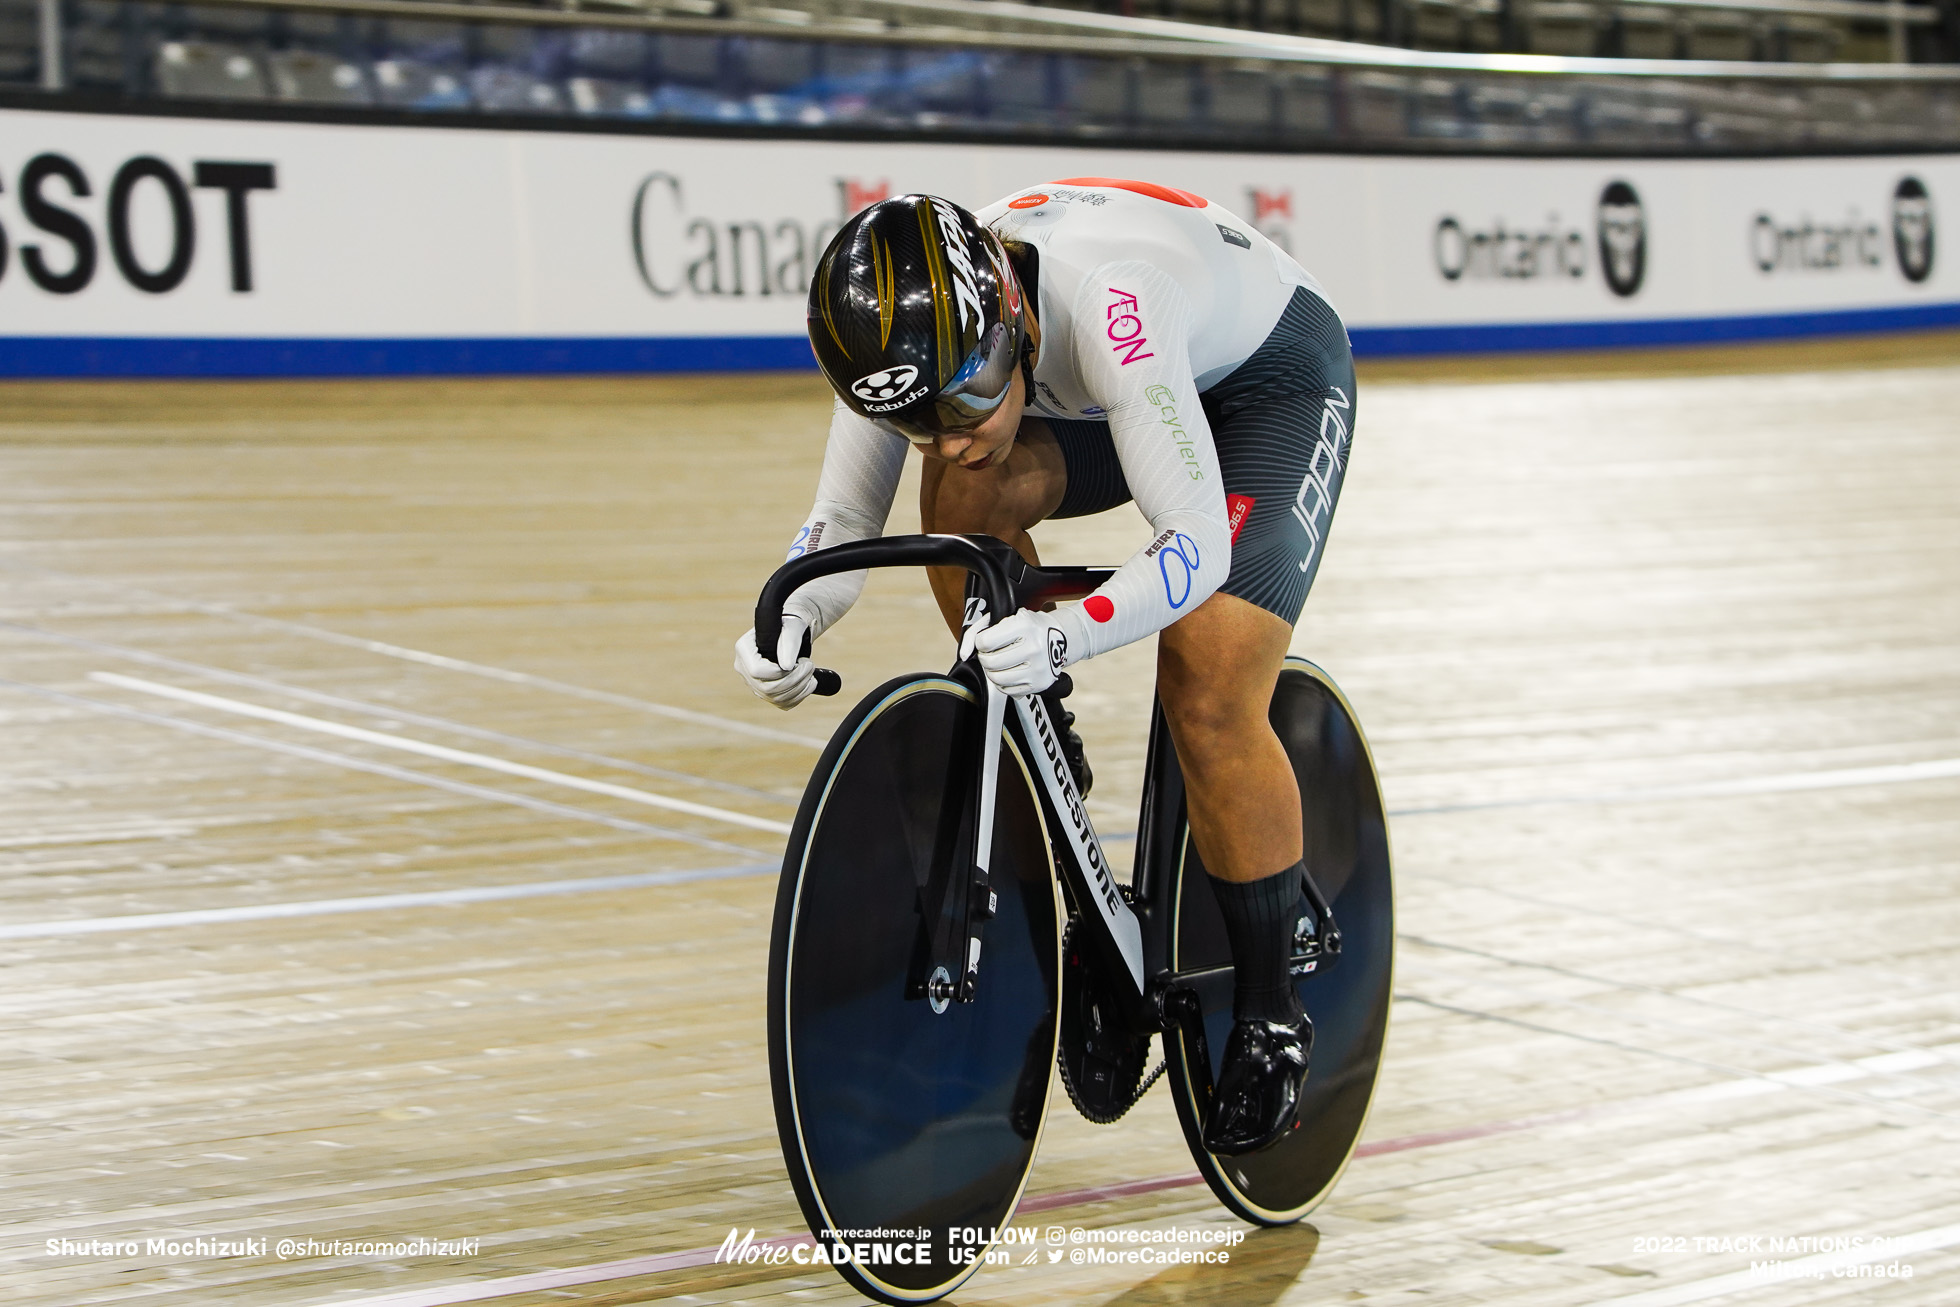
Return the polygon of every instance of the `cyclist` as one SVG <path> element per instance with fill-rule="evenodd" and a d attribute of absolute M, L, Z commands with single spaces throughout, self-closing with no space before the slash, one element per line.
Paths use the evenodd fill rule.
<path fill-rule="evenodd" d="M 1029 529 L 1045 519 L 1098 513 L 1134 498 L 1154 537 L 1080 605 L 1004 616 L 977 637 L 980 664 L 1008 694 L 1067 693 L 1064 667 L 1157 633 L 1159 692 L 1185 777 L 1191 828 L 1224 918 L 1236 972 L 1233 1027 L 1204 1137 L 1208 1150 L 1227 1155 L 1266 1148 L 1293 1127 L 1313 1034 L 1288 975 L 1291 944 L 1303 905 L 1301 803 L 1294 774 L 1266 712 L 1341 489 L 1354 416 L 1355 386 L 1346 332 L 1312 276 L 1247 222 L 1196 195 L 1141 181 L 1080 177 L 1020 191 L 975 214 L 937 196 L 909 195 L 880 202 L 847 221 L 822 257 L 809 293 L 808 330 L 817 359 L 837 395 L 816 501 L 789 556 L 882 533 L 909 441 L 925 454 L 920 508 L 925 531 L 992 534 L 1038 562 Z M 757 694 L 787 710 L 810 693 L 814 671 L 800 644 L 840 620 L 863 587 L 864 572 L 813 581 L 788 601 L 779 647 L 760 652 L 752 630 L 736 642 L 736 667 Z M 960 632 L 964 574 L 936 568 L 931 585 L 950 627 Z"/>

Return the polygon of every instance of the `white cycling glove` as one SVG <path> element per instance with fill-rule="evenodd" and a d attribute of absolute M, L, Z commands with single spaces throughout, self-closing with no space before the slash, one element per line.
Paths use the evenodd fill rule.
<path fill-rule="evenodd" d="M 1072 609 L 1049 614 L 1024 610 L 1007 617 L 978 633 L 975 644 L 981 666 L 992 683 L 1007 694 L 1021 696 L 1039 693 L 1052 685 L 1064 668 L 1081 658 L 1085 646 L 1079 634 L 1071 635 Z"/>
<path fill-rule="evenodd" d="M 785 612 L 781 636 L 777 643 L 775 662 L 759 653 L 754 629 L 747 631 L 736 641 L 734 667 L 755 695 L 786 711 L 800 704 L 814 690 L 815 668 L 810 656 L 799 656 L 808 625 L 804 618 Z"/>

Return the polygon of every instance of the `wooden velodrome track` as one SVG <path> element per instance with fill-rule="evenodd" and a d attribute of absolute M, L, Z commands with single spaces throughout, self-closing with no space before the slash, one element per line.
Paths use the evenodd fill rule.
<path fill-rule="evenodd" d="M 888 572 L 822 649 L 848 693 L 784 716 L 750 698 L 729 668 L 729 647 L 808 502 L 827 406 L 812 378 L 0 386 L 0 957 L 5 960 L 0 1298 L 19 1303 L 502 1304 L 854 1300 L 830 1271 L 708 1264 L 731 1226 L 764 1238 L 801 1229 L 770 1118 L 761 1002 L 773 863 L 808 766 L 853 692 L 950 655 L 919 577 Z M 1960 1303 L 1960 337 L 1698 353 L 1369 370 L 1345 502 L 1296 646 L 1335 672 L 1368 725 L 1393 811 L 1402 932 L 1389 1062 L 1360 1158 L 1309 1224 L 1251 1235 L 1224 1268 L 1016 1264 L 982 1270 L 960 1303 Z M 1022 1225 L 1169 1229 L 1232 1225 L 1193 1174 L 1161 1089 L 1113 1128 L 1084 1124 L 1057 1091 Z M 1099 779 L 1094 816 L 1113 835 L 1133 828 L 1150 655 L 1138 646 L 1083 668 L 1076 700 Z M 1038 533 L 1051 560 L 1119 561 L 1147 534 L 1131 508 Z M 479 1239 L 475 1252 L 276 1255 L 280 1240 Z M 262 1255 L 151 1251 L 147 1241 L 267 1239 Z M 1835 1257 L 1770 1240 L 1887 1238 Z M 1751 1278 L 1750 1262 L 1776 1258 L 1815 1278 Z"/>

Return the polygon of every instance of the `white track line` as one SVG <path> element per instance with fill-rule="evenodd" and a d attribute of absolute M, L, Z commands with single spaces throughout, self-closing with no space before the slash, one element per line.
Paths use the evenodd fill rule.
<path fill-rule="evenodd" d="M 698 725 L 755 737 L 786 745 L 801 745 L 806 749 L 822 749 L 828 742 L 789 731 L 782 731 L 708 713 L 699 713 L 692 708 L 634 698 L 628 694 L 613 694 L 612 690 L 596 690 L 551 678 L 468 660 L 363 638 L 276 617 L 262 617 L 218 604 L 191 604 L 194 609 L 292 633 L 336 645 L 343 645 L 412 662 L 421 662 L 449 670 L 508 682 L 596 703 L 606 703 Z"/>
<path fill-rule="evenodd" d="M 284 631 L 311 639 L 360 649 L 382 655 L 527 686 L 759 738 L 821 750 L 828 741 L 620 694 L 333 631 L 326 628 L 244 612 L 227 605 L 187 600 L 142 587 L 66 572 L 19 559 L 0 556 L 0 568 L 83 584 L 94 584 L 115 592 L 142 596 L 178 612 L 191 612 Z"/>
<path fill-rule="evenodd" d="M 1589 794 L 1547 795 L 1505 800 L 1476 801 L 1391 810 L 1390 817 L 1408 817 L 1527 807 L 1647 803 L 1684 799 L 1735 797 L 1930 781 L 1960 778 L 1960 758 L 1856 768 L 1781 774 L 1684 785 L 1597 792 Z"/>
<path fill-rule="evenodd" d="M 776 863 L 761 863 L 732 866 L 529 883 L 322 900 L 244 905 L 234 907 L 79 919 L 0 926 L 0 939 L 24 939 L 387 910 L 511 900 L 538 897 L 633 889 L 764 874 L 778 871 Z"/>
<path fill-rule="evenodd" d="M 1573 1010 L 1600 1018 L 1594 1027 L 1629 1026 L 1685 1034 L 1733 1050 L 1754 1049 L 1805 1064 L 1797 1071 L 1772 1073 L 1773 1078 L 1800 1085 L 1831 1085 L 1887 1071 L 1901 1056 L 1895 1052 L 1859 1060 L 1870 1065 L 1856 1070 L 1852 1059 L 1834 1058 L 1692 1021 L 1683 1021 L 1622 1010 L 1584 999 L 1571 998 L 1485 976 L 1473 976 L 1451 971 L 1446 965 L 1434 964 L 1436 972 L 1456 984 L 1459 991 L 1466 986 L 1483 986 L 1523 999 L 1524 1004 Z M 1908 1072 L 1939 1063 L 1938 1059 L 1925 1064 L 1908 1058 L 1898 1066 Z M 1960 1079 L 1941 1078 L 1940 1083 L 1960 1089 Z M 1397 960 L 1398 976 L 1411 960 L 1404 955 Z M 1426 942 L 1398 933 L 1397 941 Z"/>
<path fill-rule="evenodd" d="M 1631 791 L 1620 797 L 1619 801 L 1736 796 L 1901 783 L 1960 778 L 1960 758 L 1803 773 L 1792 773 L 1709 783 Z"/>
<path fill-rule="evenodd" d="M 1861 1043 L 1903 1055 L 1917 1048 L 1894 1039 L 1833 1024 L 1677 991 L 1657 984 L 1609 976 L 1575 968 L 1513 956 L 1406 932 L 1398 932 L 1396 938 L 1432 949 L 1484 959 L 1515 969 L 1546 972 L 1574 979 L 1611 990 L 1644 994 L 1758 1023 L 1774 1022 L 1810 1031 L 1831 1039 Z M 1960 1065 L 1960 1057 L 1956 1057 L 1953 1064 Z"/>
<path fill-rule="evenodd" d="M 1770 1093 L 1790 1089 L 1859 1106 L 1890 1111 L 1906 1111 L 1932 1117 L 1952 1118 L 1954 1113 L 1894 1097 L 1885 1097 L 1837 1087 L 1845 1081 L 1865 1079 L 1894 1064 L 1881 1060 L 1898 1056 L 1891 1054 L 1858 1061 L 1874 1064 L 1862 1067 L 1855 1063 L 1797 1068 L 1780 1072 L 1765 1072 L 1604 1036 L 1585 1034 L 1575 1030 L 1456 1003 L 1448 1003 L 1400 989 L 1392 996 L 1396 1002 L 1410 1003 L 1448 1013 L 1614 1049 L 1719 1074 L 1724 1085 L 1760 1082 L 1767 1087 L 1757 1090 L 1723 1088 L 1718 1094 L 1703 1088 L 1684 1092 L 1700 1097 L 1746 1097 L 1754 1093 Z"/>
<path fill-rule="evenodd" d="M 286 631 L 308 638 L 355 648 L 390 657 L 522 685 L 777 742 L 794 744 L 821 750 L 828 741 L 626 695 L 591 688 L 536 675 L 350 635 L 307 624 L 242 612 L 227 606 L 177 600 L 192 611 Z"/>
<path fill-rule="evenodd" d="M 58 633 L 21 623 L 0 620 L 0 631 L 108 655 L 147 665 L 187 673 L 219 682 L 264 690 L 284 696 L 395 722 L 409 722 L 468 737 L 590 762 L 604 766 L 778 803 L 796 803 L 796 799 L 752 787 L 699 776 L 572 747 L 512 735 L 390 705 L 309 690 L 277 680 L 196 663 L 122 645 Z"/>
<path fill-rule="evenodd" d="M 788 823 L 524 764 L 484 754 L 451 748 L 389 733 L 374 731 L 113 673 L 90 672 L 90 679 L 122 688 L 239 715 L 537 781 L 785 836 L 792 830 Z"/>
<path fill-rule="evenodd" d="M 48 700 L 198 735 L 421 785 L 477 799 L 518 806 L 559 817 L 598 824 L 631 833 L 651 835 L 728 853 L 753 856 L 754 850 L 686 832 L 498 790 L 295 744 L 287 743 L 0 678 L 1 686 Z"/>
<path fill-rule="evenodd" d="M 1940 1250 L 1960 1244 L 1960 1223 L 1921 1231 L 1887 1240 L 1877 1247 L 1816 1254 L 1781 1263 L 1774 1275 L 1745 1270 L 1615 1298 L 1599 1299 L 1600 1307 L 1680 1307 L 1722 1296 L 1783 1285 L 1816 1281 L 1846 1283 L 1842 1271 L 1874 1263 L 1900 1260 L 1916 1253 Z M 1886 1281 L 1874 1278 L 1868 1282 L 1875 1285 Z"/>

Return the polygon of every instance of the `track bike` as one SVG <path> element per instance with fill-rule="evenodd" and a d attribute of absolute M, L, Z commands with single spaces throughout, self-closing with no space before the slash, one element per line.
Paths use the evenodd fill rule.
<path fill-rule="evenodd" d="M 810 1252 L 866 1295 L 889 1304 L 929 1301 L 954 1291 L 1002 1239 L 1026 1186 L 1056 1072 L 1083 1117 L 1115 1122 L 1165 1073 L 1189 1149 L 1210 1189 L 1232 1213 L 1263 1226 L 1296 1222 L 1327 1195 L 1353 1154 L 1377 1081 L 1390 1002 L 1393 920 L 1389 838 L 1376 772 L 1353 710 L 1329 676 L 1305 659 L 1289 656 L 1278 678 L 1269 716 L 1294 766 L 1302 798 L 1306 876 L 1291 971 L 1315 1032 L 1297 1126 L 1270 1149 L 1236 1158 L 1207 1153 L 1201 1135 L 1232 1018 L 1233 974 L 1224 926 L 1186 822 L 1182 776 L 1160 704 L 1153 706 L 1133 874 L 1127 886 L 1114 876 L 1066 762 L 1059 731 L 1040 696 L 1010 698 L 990 685 L 972 656 L 973 636 L 997 615 L 1089 594 L 1111 569 L 1031 566 L 1004 543 L 984 536 L 914 535 L 850 542 L 789 561 L 766 582 L 756 609 L 757 646 L 774 650 L 785 600 L 801 585 L 825 575 L 874 567 L 952 565 L 968 571 L 965 635 L 950 671 L 897 676 L 867 695 L 839 725 L 811 777 L 789 838 L 773 920 L 767 986 L 770 1067 L 776 1117 L 787 1170 L 816 1244 Z M 837 693 L 838 674 L 819 668 L 818 693 Z M 1163 1063 L 1148 1069 L 1152 1035 L 1162 1035 Z"/>

